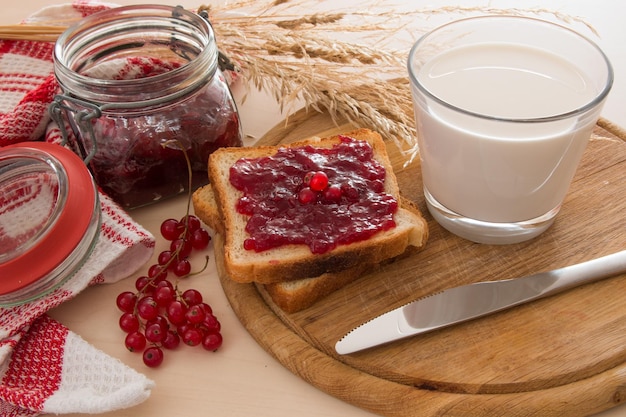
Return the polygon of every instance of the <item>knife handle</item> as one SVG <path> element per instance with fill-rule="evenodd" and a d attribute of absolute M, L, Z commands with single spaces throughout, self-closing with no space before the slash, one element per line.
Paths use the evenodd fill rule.
<path fill-rule="evenodd" d="M 584 262 L 554 270 L 550 273 L 556 277 L 556 281 L 550 289 L 544 293 L 544 296 L 555 294 L 580 285 L 593 282 L 619 274 L 626 271 L 626 249 L 616 253 Z"/>

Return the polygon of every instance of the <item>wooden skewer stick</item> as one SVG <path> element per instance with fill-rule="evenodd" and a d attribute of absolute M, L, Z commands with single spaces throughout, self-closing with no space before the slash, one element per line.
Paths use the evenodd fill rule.
<path fill-rule="evenodd" d="M 54 42 L 67 28 L 67 26 L 37 25 L 28 24 L 20 24 L 16 25 L 0 25 L 0 39 L 5 40 L 18 40 Z"/>

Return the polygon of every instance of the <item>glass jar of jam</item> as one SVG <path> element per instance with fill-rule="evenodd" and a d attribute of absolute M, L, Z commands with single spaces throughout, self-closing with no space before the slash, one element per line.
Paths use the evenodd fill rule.
<path fill-rule="evenodd" d="M 65 138 L 87 162 L 97 184 L 110 196 L 125 208 L 139 207 L 202 185 L 208 181 L 207 168 L 209 154 L 219 147 L 242 145 L 242 136 L 238 112 L 226 80 L 218 65 L 219 54 L 213 30 L 207 19 L 179 7 L 151 5 L 138 5 L 110 9 L 89 16 L 64 32 L 57 41 L 54 51 L 55 75 L 62 90 L 51 107 L 51 115 L 57 122 Z M 190 182 L 187 157 L 193 173 Z"/>

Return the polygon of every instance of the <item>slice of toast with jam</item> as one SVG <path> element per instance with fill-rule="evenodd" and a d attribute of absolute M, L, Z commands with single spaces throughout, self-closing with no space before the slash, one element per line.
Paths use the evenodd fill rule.
<path fill-rule="evenodd" d="M 425 244 L 428 234 L 427 224 L 417 208 L 401 198 L 396 179 L 381 135 L 366 129 L 358 130 L 326 138 L 314 138 L 283 146 L 269 146 L 219 149 L 209 157 L 209 180 L 221 223 L 224 242 L 224 266 L 229 277 L 235 281 L 268 284 L 300 280 L 378 264 L 401 254 L 410 246 L 420 248 Z M 210 225 L 211 216 L 203 207 L 202 193 L 199 189 L 194 196 L 194 208 L 198 216 Z M 328 183 L 313 184 L 312 175 L 322 171 Z M 312 188 L 314 199 L 300 197 L 303 188 Z M 325 193 L 332 186 L 341 188 L 339 195 Z"/>

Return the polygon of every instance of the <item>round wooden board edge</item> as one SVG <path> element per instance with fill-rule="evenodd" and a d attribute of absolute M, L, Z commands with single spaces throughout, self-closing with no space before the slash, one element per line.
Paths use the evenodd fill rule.
<path fill-rule="evenodd" d="M 215 255 L 220 282 L 233 310 L 242 324 L 259 345 L 290 371 L 327 394 L 358 407 L 384 416 L 395 417 L 427 417 L 431 416 L 468 417 L 529 415 L 582 417 L 597 413 L 619 405 L 626 400 L 626 363 L 587 379 L 541 391 L 541 396 L 537 391 L 503 394 L 464 394 L 425 390 L 380 378 L 364 372 L 320 351 L 299 336 L 276 315 L 254 284 L 242 284 L 232 281 L 224 271 L 222 259 L 218 248 Z M 313 110 L 301 109 L 270 130 L 258 143 L 264 145 L 278 145 L 286 135 L 301 139 L 312 135 L 299 134 L 300 126 L 316 118 L 327 122 L 328 115 Z M 327 136 L 350 130 L 351 124 L 337 122 L 335 127 L 319 131 L 316 136 Z M 612 123 L 605 121 L 597 126 L 612 135 L 626 141 L 623 131 L 614 131 Z M 545 398 L 550 398 L 553 406 L 546 406 Z"/>
<path fill-rule="evenodd" d="M 334 397 L 363 409 L 388 417 L 428 417 L 432 416 L 461 417 L 476 417 L 509 415 L 555 417 L 566 415 L 571 417 L 586 416 L 617 406 L 626 399 L 626 364 L 585 380 L 541 391 L 541 395 L 535 391 L 506 394 L 460 394 L 425 390 L 383 379 L 354 368 L 324 353 L 307 342 L 290 329 L 273 311 L 260 294 L 254 284 L 241 284 L 233 281 L 223 272 L 223 265 L 216 254 L 220 281 L 232 308 L 242 324 L 259 345 L 290 371 L 317 388 Z M 546 407 L 546 398 L 550 398 L 555 407 Z"/>

